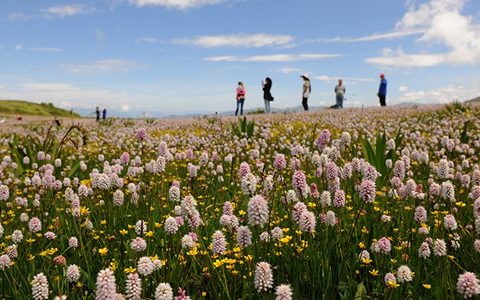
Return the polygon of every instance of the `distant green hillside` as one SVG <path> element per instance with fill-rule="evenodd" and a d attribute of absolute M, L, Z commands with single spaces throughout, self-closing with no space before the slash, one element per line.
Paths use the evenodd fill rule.
<path fill-rule="evenodd" d="M 480 97 L 477 97 L 477 98 L 467 101 L 468 102 L 480 102 Z"/>
<path fill-rule="evenodd" d="M 26 101 L 16 100 L 0 100 L 0 115 L 5 114 L 23 115 L 44 116 L 69 117 L 81 117 L 76 113 L 69 111 L 56 107 L 51 103 L 35 103 Z"/>

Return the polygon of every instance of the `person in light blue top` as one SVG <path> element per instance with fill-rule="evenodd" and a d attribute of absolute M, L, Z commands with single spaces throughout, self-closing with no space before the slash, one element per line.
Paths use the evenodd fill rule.
<path fill-rule="evenodd" d="M 379 98 L 381 107 L 386 106 L 387 85 L 387 79 L 386 81 L 385 76 L 382 72 L 380 75 L 381 82 L 380 80 L 380 82 L 379 91 L 377 95 Z"/>

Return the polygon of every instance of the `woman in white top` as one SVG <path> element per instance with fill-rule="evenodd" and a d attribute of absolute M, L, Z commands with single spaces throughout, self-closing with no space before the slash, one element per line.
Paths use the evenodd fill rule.
<path fill-rule="evenodd" d="M 305 74 L 300 77 L 304 80 L 302 95 L 302 104 L 305 111 L 308 111 L 308 99 L 311 92 L 311 84 L 309 79 L 308 74 Z"/>

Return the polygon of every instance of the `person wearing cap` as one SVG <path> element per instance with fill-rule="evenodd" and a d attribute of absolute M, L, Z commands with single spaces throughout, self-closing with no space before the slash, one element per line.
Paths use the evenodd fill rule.
<path fill-rule="evenodd" d="M 236 90 L 236 95 L 237 105 L 235 113 L 235 116 L 237 116 L 239 108 L 240 105 L 240 115 L 243 115 L 243 108 L 246 94 L 246 90 L 244 86 L 243 82 L 238 82 L 238 86 Z"/>
<path fill-rule="evenodd" d="M 310 80 L 308 76 L 308 74 L 305 74 L 300 77 L 304 80 L 302 95 L 302 104 L 305 111 L 308 111 L 308 99 L 311 92 L 311 85 Z"/>
<path fill-rule="evenodd" d="M 380 80 L 380 82 L 379 91 L 377 95 L 379 98 L 381 107 L 386 106 L 387 85 L 387 79 L 386 81 L 385 76 L 382 72 L 380 75 L 381 82 Z"/>
<path fill-rule="evenodd" d="M 335 108 L 343 108 L 343 104 L 345 92 L 346 92 L 345 86 L 343 84 L 343 80 L 341 79 L 338 80 L 338 84 L 335 88 L 336 99 L 336 103 Z"/>

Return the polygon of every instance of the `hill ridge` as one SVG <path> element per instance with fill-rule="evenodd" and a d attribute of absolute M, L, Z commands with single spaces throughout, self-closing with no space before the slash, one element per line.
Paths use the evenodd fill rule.
<path fill-rule="evenodd" d="M 72 110 L 70 111 L 54 106 L 52 102 L 47 103 L 43 102 L 39 103 L 23 100 L 0 100 L 0 115 L 17 115 L 40 116 L 67 117 L 80 117 L 80 115 L 76 113 Z"/>

